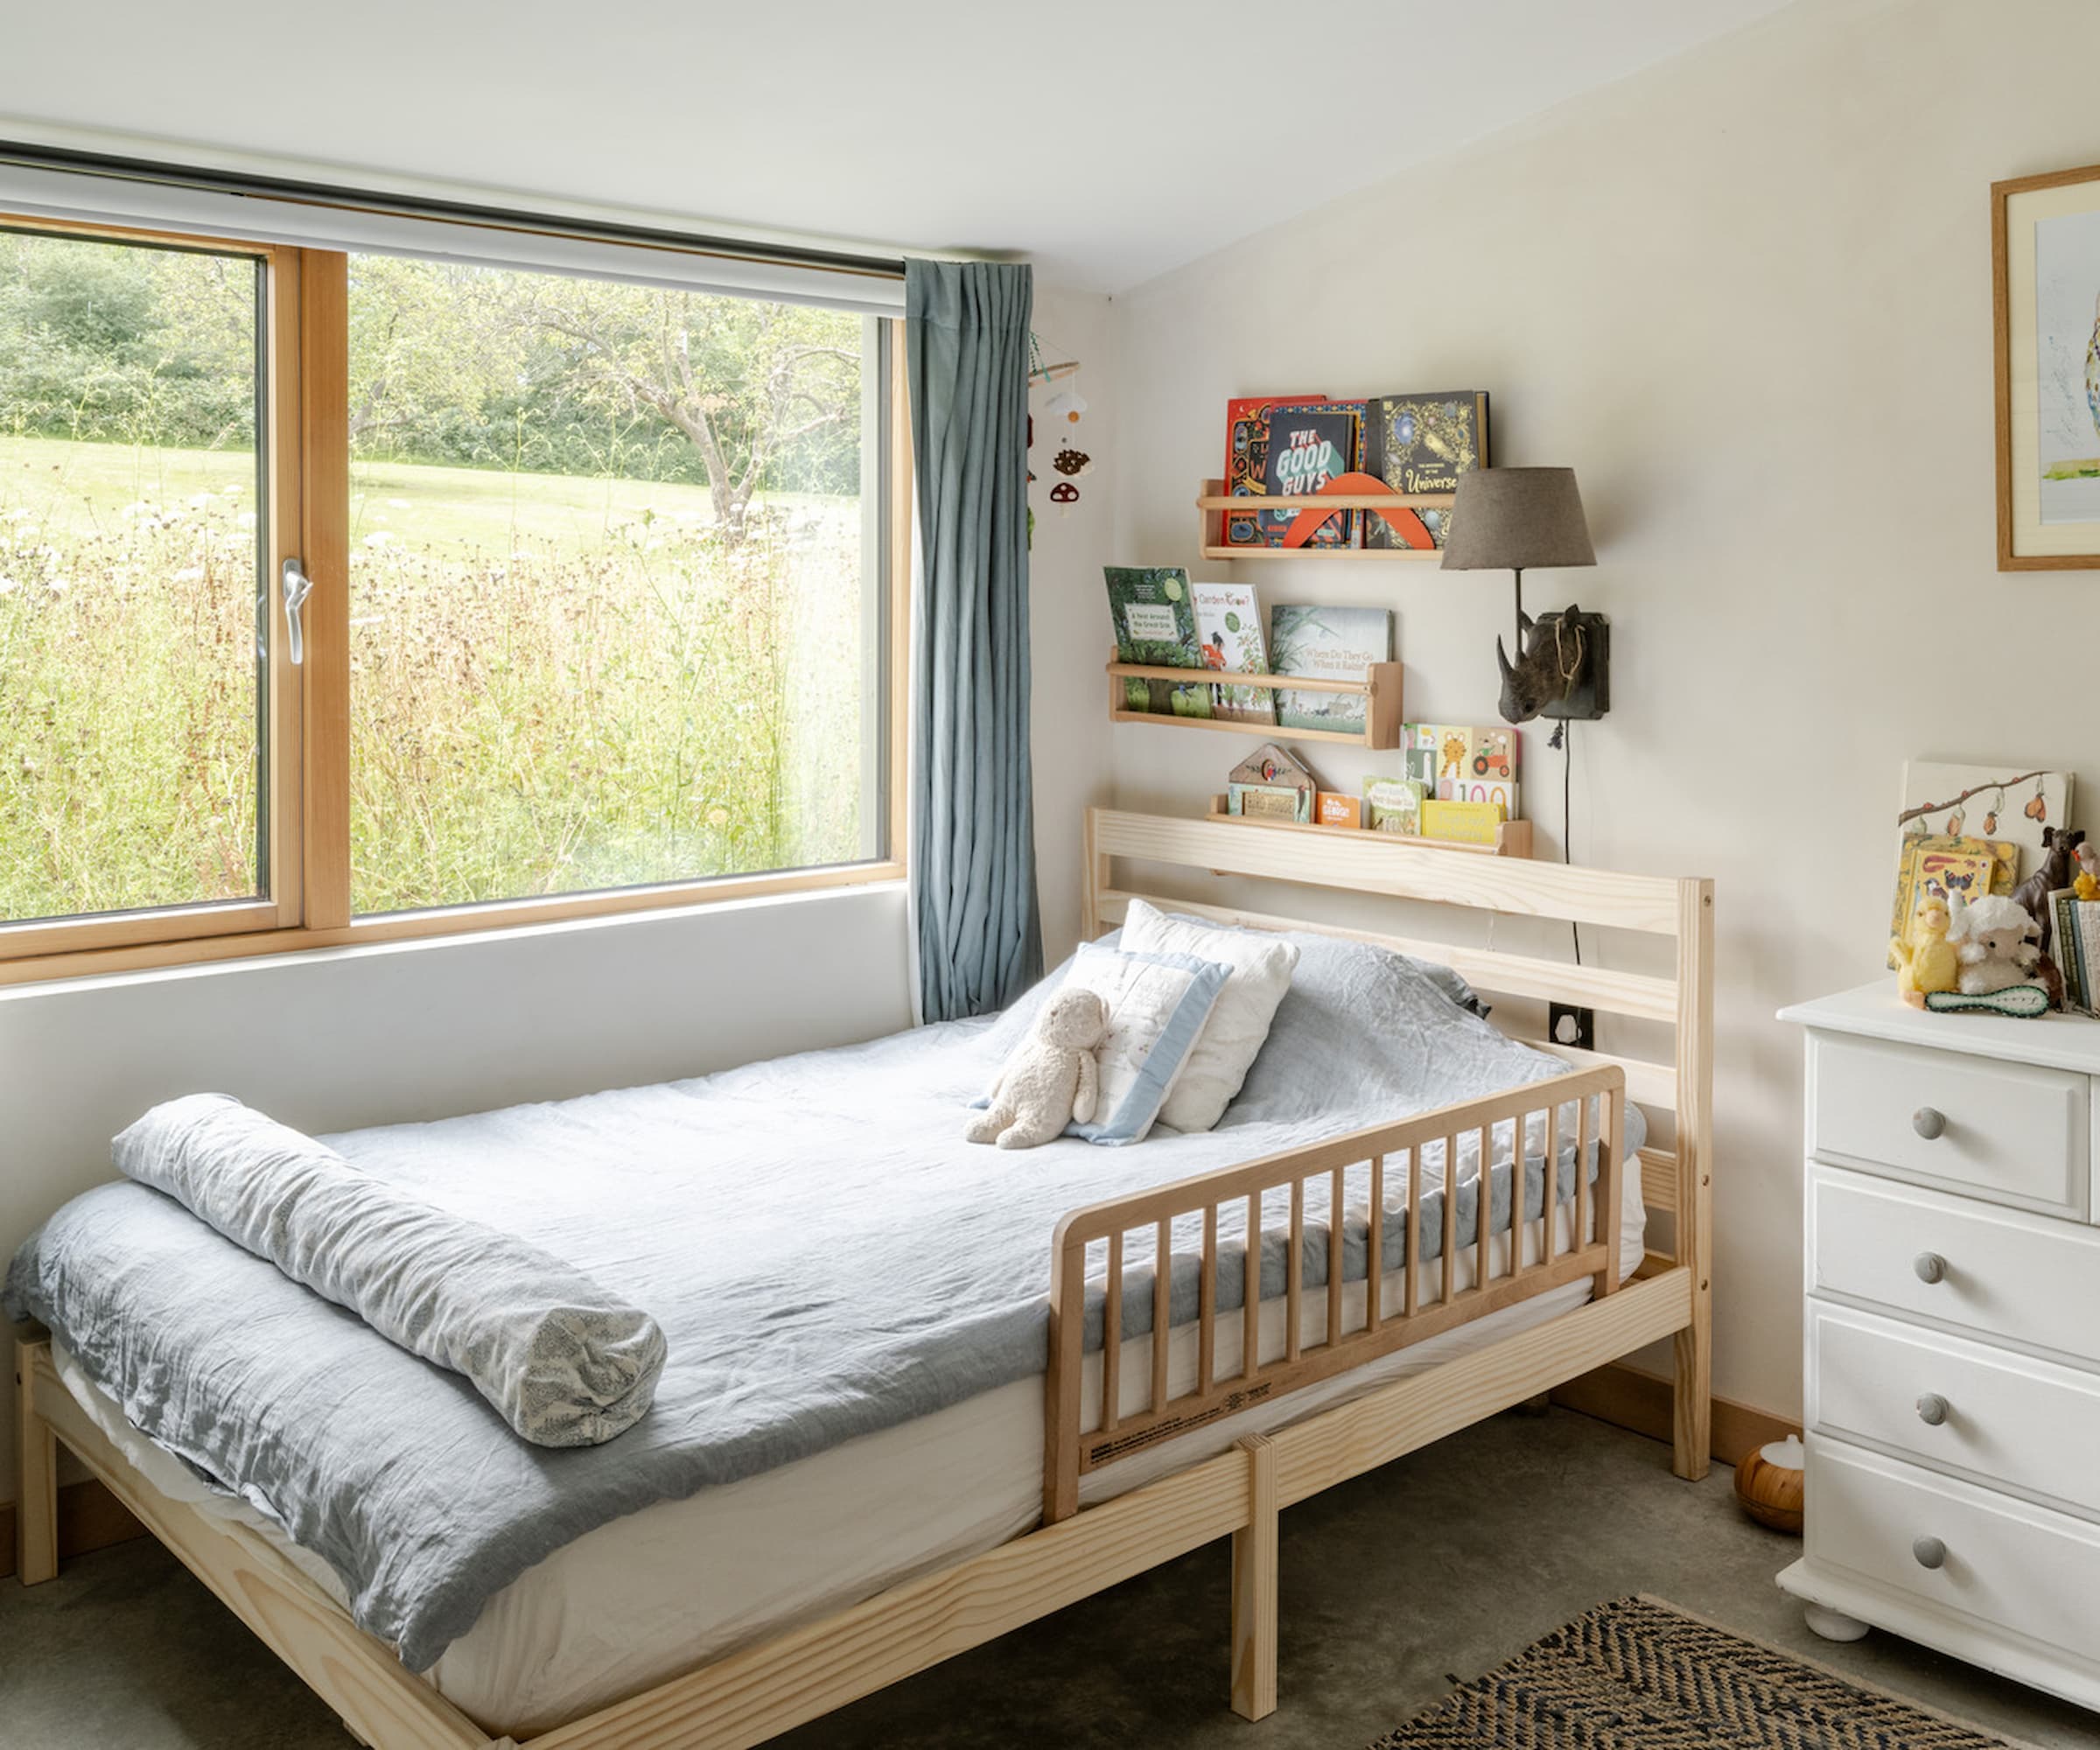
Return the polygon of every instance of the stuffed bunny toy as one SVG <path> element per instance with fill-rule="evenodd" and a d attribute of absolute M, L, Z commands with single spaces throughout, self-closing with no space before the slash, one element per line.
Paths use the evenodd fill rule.
<path fill-rule="evenodd" d="M 1048 1000 L 1030 1032 L 1005 1062 L 990 1092 L 989 1109 L 973 1118 L 965 1130 L 966 1140 L 977 1143 L 995 1142 L 1003 1149 L 1032 1148 L 1056 1138 L 1070 1123 L 1088 1123 L 1094 1116 L 1099 1092 L 1099 1070 L 1094 1051 L 1108 1031 L 1107 1005 L 1097 993 L 1083 988 L 1061 990 Z"/>

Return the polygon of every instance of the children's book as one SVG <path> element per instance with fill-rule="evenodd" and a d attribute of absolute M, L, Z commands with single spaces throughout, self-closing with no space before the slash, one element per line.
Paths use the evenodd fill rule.
<path fill-rule="evenodd" d="M 1490 845 L 1496 844 L 1500 827 L 1505 818 L 1500 808 L 1494 804 L 1429 799 L 1422 804 L 1423 836 L 1460 843 Z"/>
<path fill-rule="evenodd" d="M 1363 788 L 1363 824 L 1373 830 L 1401 836 L 1419 836 L 1422 832 L 1422 806 L 1428 794 L 1423 783 L 1406 778 L 1373 777 L 1366 780 Z"/>
<path fill-rule="evenodd" d="M 2051 956 L 2063 977 L 2065 1007 L 2091 1016 L 2100 1005 L 2100 903 L 2079 901 L 2074 891 L 2066 887 L 2049 895 L 2054 926 Z"/>
<path fill-rule="evenodd" d="M 1271 612 L 1271 673 L 1364 681 L 1372 664 L 1393 660 L 1393 616 L 1390 609 L 1279 605 Z M 1364 694 L 1278 690 L 1277 701 L 1279 724 L 1286 729 L 1331 730 L 1354 735 L 1365 732 L 1368 700 Z"/>
<path fill-rule="evenodd" d="M 1469 733 L 1466 775 L 1474 780 L 1502 780 L 1513 782 L 1517 779 L 1520 743 L 1519 732 L 1515 727 L 1501 724 L 1474 727 Z"/>
<path fill-rule="evenodd" d="M 1316 820 L 1319 824 L 1340 828 L 1359 829 L 1364 824 L 1362 799 L 1341 793 L 1322 790 L 1318 793 L 1316 802 Z"/>
<path fill-rule="evenodd" d="M 1360 402 L 1279 402 L 1271 408 L 1263 479 L 1265 495 L 1306 495 L 1318 493 L 1333 479 L 1356 467 L 1365 404 Z M 1317 526 L 1307 544 L 1314 547 L 1345 548 L 1356 544 L 1354 513 L 1340 512 L 1327 517 Z M 1299 510 L 1259 511 L 1256 520 L 1265 544 L 1280 547 Z"/>
<path fill-rule="evenodd" d="M 1892 970 L 1900 965 L 1893 945 L 1907 940 L 1915 908 L 1928 895 L 1947 900 L 1958 893 L 1966 900 L 2012 891 L 2017 867 L 2017 848 L 2009 842 L 1924 833 L 1903 837 L 1890 932 L 1892 945 L 1888 962 Z"/>
<path fill-rule="evenodd" d="M 1236 398 L 1228 402 L 1228 441 L 1224 475 L 1224 492 L 1232 496 L 1260 496 L 1265 490 L 1264 480 L 1270 412 L 1277 405 L 1325 402 L 1323 396 L 1307 395 Z M 1255 513 L 1228 512 L 1224 519 L 1225 544 L 1258 546 L 1270 544 L 1261 530 Z"/>
<path fill-rule="evenodd" d="M 1450 780 L 1448 793 L 1439 793 L 1439 800 L 1480 803 L 1491 803 L 1502 808 L 1504 819 L 1517 819 L 1518 787 L 1515 782 L 1495 778 L 1482 779 L 1466 776 Z"/>
<path fill-rule="evenodd" d="M 1214 673 L 1267 673 L 1267 653 L 1257 595 L 1252 584 L 1194 583 L 1192 588 L 1201 660 Z M 1215 716 L 1223 719 L 1274 724 L 1278 717 L 1273 689 L 1220 684 L 1216 690 Z"/>
<path fill-rule="evenodd" d="M 1186 571 L 1180 568 L 1109 567 L 1104 571 L 1119 662 L 1141 665 L 1200 669 L 1204 666 Z M 1126 710 L 1205 718 L 1213 717 L 1212 690 L 1209 684 L 1181 685 L 1160 680 L 1125 679 Z"/>
<path fill-rule="evenodd" d="M 1453 800 L 1456 785 L 1470 766 L 1474 732 L 1468 725 L 1420 724 L 1412 726 L 1410 766 L 1410 775 L 1419 775 L 1429 784 L 1432 799 Z"/>
<path fill-rule="evenodd" d="M 1406 776 L 1424 784 L 1429 795 L 1435 795 L 1438 760 L 1438 753 L 1433 725 L 1403 724 L 1400 733 L 1400 748 Z"/>
<path fill-rule="evenodd" d="M 1900 836 L 1928 835 L 1976 837 L 2012 843 L 2018 849 L 2012 885 L 2035 871 L 2045 855 L 2044 827 L 2068 828 L 2072 800 L 2073 775 L 2062 772 L 2026 769 L 2020 764 L 1989 766 L 1909 760 L 1905 766 L 1903 798 L 1897 822 Z"/>
<path fill-rule="evenodd" d="M 1460 474 L 1488 465 L 1488 395 L 1484 390 L 1380 396 L 1367 403 L 1362 467 L 1402 494 L 1442 494 L 1454 491 Z M 1380 516 L 1363 518 L 1365 547 L 1389 548 L 1404 544 L 1398 534 Z M 1437 548 L 1445 547 L 1449 534 L 1449 511 L 1438 507 L 1417 508 Z"/>

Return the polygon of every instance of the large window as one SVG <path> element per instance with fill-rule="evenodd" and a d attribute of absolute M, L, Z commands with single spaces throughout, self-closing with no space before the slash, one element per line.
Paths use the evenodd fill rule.
<path fill-rule="evenodd" d="M 412 256 L 217 242 L 0 220 L 0 978 L 220 953 L 501 923 L 893 873 L 898 802 L 893 547 L 902 522 L 889 320 L 818 304 Z"/>

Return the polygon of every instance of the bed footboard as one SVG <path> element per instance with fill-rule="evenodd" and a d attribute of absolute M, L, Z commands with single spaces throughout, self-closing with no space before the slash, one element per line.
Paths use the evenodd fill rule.
<path fill-rule="evenodd" d="M 1618 1224 L 1626 1093 L 1623 1072 L 1616 1065 L 1583 1070 L 1074 1211 L 1060 1222 L 1053 1240 L 1045 1424 L 1044 1521 L 1054 1523 L 1075 1513 L 1082 1475 L 1170 1438 L 1327 1379 L 1484 1315 L 1587 1276 L 1606 1295 L 1620 1282 Z M 1435 1192 L 1418 1168 L 1427 1150 L 1438 1147 L 1450 1180 L 1464 1138 L 1478 1136 L 1480 1160 L 1492 1162 L 1497 1130 L 1518 1138 L 1544 1123 L 1544 1242 L 1529 1259 L 1524 1251 L 1522 1147 L 1512 1148 L 1511 1220 L 1500 1226 L 1479 1213 L 1461 1243 L 1457 1195 L 1443 1195 L 1432 1233 L 1440 1282 L 1433 1299 L 1424 1291 L 1424 1210 Z M 1124 1411 L 1123 1306 L 1128 1240 L 1135 1231 L 1152 1280 L 1148 1388 L 1142 1408 Z M 1245 1212 L 1236 1364 L 1219 1376 L 1220 1208 Z M 1190 1390 L 1170 1391 L 1176 1257 L 1195 1264 L 1197 1369 Z M 1364 1210 L 1362 1308 L 1352 1309 L 1348 1268 L 1326 1267 L 1324 1284 L 1306 1284 L 1310 1237 L 1323 1259 L 1336 1256 L 1325 1236 Z M 1098 1417 L 1086 1426 L 1088 1253 L 1099 1257 L 1103 1284 Z M 1264 1303 L 1262 1278 L 1264 1200 L 1277 1195 L 1276 1232 L 1284 1239 L 1283 1292 Z M 1572 1221 L 1564 1247 L 1551 1215 L 1564 1198 L 1558 1152 L 1563 1139 L 1574 1142 Z M 1387 1257 L 1389 1164 L 1405 1194 L 1403 1256 Z M 1280 1353 L 1263 1356 L 1262 1311 L 1281 1298 L 1285 1329 Z M 1325 1305 L 1317 1342 L 1305 1340 L 1308 1311 Z M 1494 1268 L 1497 1234 L 1511 1236 L 1499 1275 Z M 1460 1259 L 1470 1255 L 1474 1281 L 1460 1289 Z M 1384 1306 L 1392 1272 L 1398 1271 L 1397 1305 Z M 1581 1170 L 1593 1143 L 1595 1172 Z M 1562 1110 L 1572 1105 L 1572 1137 Z"/>

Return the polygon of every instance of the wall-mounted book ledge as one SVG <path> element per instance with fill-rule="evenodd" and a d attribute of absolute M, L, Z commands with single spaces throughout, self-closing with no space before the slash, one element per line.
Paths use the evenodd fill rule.
<path fill-rule="evenodd" d="M 1131 664 L 1110 659 L 1106 668 L 1110 679 L 1110 715 L 1112 722 L 1151 724 L 1256 735 L 1272 740 L 1337 743 L 1377 750 L 1397 748 L 1403 719 L 1403 664 L 1396 662 L 1371 664 L 1362 682 L 1314 677 Z M 1124 682 L 1129 680 L 1166 681 L 1186 687 L 1227 685 L 1236 688 L 1278 689 L 1297 692 L 1356 695 L 1367 698 L 1366 729 L 1361 732 L 1282 726 L 1278 723 L 1220 716 L 1199 717 L 1128 709 Z"/>
<path fill-rule="evenodd" d="M 1226 543 L 1225 519 L 1227 512 L 1306 510 L 1375 512 L 1396 506 L 1416 508 L 1449 508 L 1455 496 L 1450 493 L 1421 494 L 1337 493 L 1306 495 L 1228 496 L 1223 480 L 1213 479 L 1204 481 L 1204 493 L 1194 500 L 1202 515 L 1202 556 L 1208 560 L 1284 559 L 1396 561 L 1436 565 L 1441 563 L 1441 549 L 1396 545 L 1382 547 L 1281 546 Z"/>
<path fill-rule="evenodd" d="M 1489 844 L 1380 832 L 1362 829 L 1284 821 L 1260 816 L 1237 816 L 1228 813 L 1228 796 L 1213 795 L 1209 820 L 1247 828 L 1376 842 L 1400 848 L 1530 858 L 1533 854 L 1533 828 L 1530 820 L 1505 821 L 1499 828 L 1495 843 Z"/>

